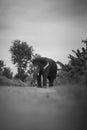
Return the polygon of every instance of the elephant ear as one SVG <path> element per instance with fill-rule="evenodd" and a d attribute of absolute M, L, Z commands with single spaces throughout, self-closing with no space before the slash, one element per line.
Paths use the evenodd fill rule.
<path fill-rule="evenodd" d="M 49 62 L 47 62 L 47 63 L 44 67 L 43 69 L 46 70 L 48 68 L 49 64 Z"/>

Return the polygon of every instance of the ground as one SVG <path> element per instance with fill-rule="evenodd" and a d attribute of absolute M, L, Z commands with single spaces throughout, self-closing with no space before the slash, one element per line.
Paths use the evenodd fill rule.
<path fill-rule="evenodd" d="M 86 130 L 86 122 L 87 114 L 86 116 L 87 104 L 87 87 L 72 85 L 65 85 L 61 86 L 57 86 L 52 88 L 46 88 L 28 87 L 16 87 L 8 86 L 0 87 L 0 130 Z"/>

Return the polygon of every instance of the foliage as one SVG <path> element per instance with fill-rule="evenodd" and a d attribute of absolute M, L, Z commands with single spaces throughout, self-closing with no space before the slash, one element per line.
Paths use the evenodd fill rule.
<path fill-rule="evenodd" d="M 26 42 L 21 42 L 20 40 L 16 40 L 12 43 L 14 44 L 10 47 L 10 51 L 12 56 L 11 58 L 14 65 L 15 63 L 17 67 L 17 75 L 16 73 L 15 77 L 21 79 L 23 82 L 26 76 L 27 76 L 26 73 L 27 68 L 29 65 L 30 61 L 33 56 L 33 47 L 28 45 Z"/>
<path fill-rule="evenodd" d="M 9 67 L 4 67 L 3 74 L 3 76 L 7 77 L 8 79 L 12 79 L 13 75 L 13 71 L 12 73 Z"/>
<path fill-rule="evenodd" d="M 33 66 L 32 62 L 29 63 L 29 67 L 28 72 L 30 76 L 32 74 L 34 70 L 34 66 Z"/>
<path fill-rule="evenodd" d="M 27 46 L 29 45 L 25 42 L 21 42 L 20 40 L 16 40 L 12 43 L 14 44 L 10 47 L 10 51 L 12 55 L 12 58 L 11 56 L 13 64 L 15 64 L 19 67 L 17 68 L 21 67 L 19 68 L 24 69 L 26 70 L 27 65 L 29 60 L 30 60 L 33 54 L 33 47 L 31 46 Z"/>
<path fill-rule="evenodd" d="M 71 67 L 70 73 L 69 71 L 71 77 L 76 79 L 79 80 L 79 76 L 84 75 L 86 71 L 87 74 L 87 52 L 85 48 L 82 48 L 82 49 L 81 53 L 79 49 L 76 50 L 78 51 L 71 50 L 75 53 L 75 57 L 71 55 L 69 55 L 70 61 L 69 60 L 69 64 Z"/>
<path fill-rule="evenodd" d="M 82 83 L 87 84 L 87 77 L 86 79 L 87 75 L 87 50 L 84 48 L 82 48 L 81 52 L 78 48 L 77 51 L 73 50 L 71 51 L 75 54 L 73 55 L 69 54 L 68 59 L 69 57 L 69 63 L 66 65 L 64 65 L 65 69 L 62 69 L 58 75 L 59 76 L 59 80 L 63 81 L 64 84 L 66 82 L 71 83 Z"/>
<path fill-rule="evenodd" d="M 28 69 L 29 67 L 28 72 L 30 75 L 33 73 L 34 69 L 34 67 L 32 63 L 32 59 L 29 63 L 29 66 Z M 42 56 L 38 54 L 34 54 L 32 58 L 34 59 Z"/>
<path fill-rule="evenodd" d="M 33 58 L 38 58 L 42 56 L 39 54 L 35 54 L 34 53 Z"/>
<path fill-rule="evenodd" d="M 28 76 L 27 72 L 26 74 L 25 72 L 22 68 L 20 72 L 18 70 L 18 72 L 14 77 L 15 79 L 19 79 L 24 82 L 25 80 Z"/>
<path fill-rule="evenodd" d="M 11 79 L 13 75 L 13 73 L 12 73 L 10 68 L 9 67 L 5 67 L 4 61 L 2 60 L 0 60 L 0 75 L 7 77 L 9 79 Z"/>
<path fill-rule="evenodd" d="M 4 76 L 0 76 L 0 86 L 17 86 L 15 87 L 19 86 L 17 87 L 21 86 L 22 87 L 27 86 L 27 84 L 18 79 L 8 79 L 8 78 Z"/>
<path fill-rule="evenodd" d="M 0 60 L 0 71 L 2 72 L 4 68 L 5 65 L 3 60 Z"/>

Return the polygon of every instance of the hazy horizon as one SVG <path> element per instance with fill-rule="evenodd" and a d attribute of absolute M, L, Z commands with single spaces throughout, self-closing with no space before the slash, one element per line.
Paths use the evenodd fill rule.
<path fill-rule="evenodd" d="M 81 51 L 82 46 L 86 46 L 81 42 L 82 39 L 86 39 L 87 37 L 87 24 L 86 26 L 87 20 L 87 1 L 85 0 L 31 0 L 2 0 L 0 2 L 0 59 L 5 61 L 6 65 L 14 70 L 14 66 L 12 65 L 10 52 L 8 51 L 13 41 L 19 39 L 17 40 L 26 41 L 31 47 L 32 45 L 36 53 L 37 53 L 41 55 L 42 56 L 53 58 L 54 60 L 58 60 L 64 63 L 68 63 L 68 55 L 71 53 L 72 49 L 77 50 L 75 49 L 80 49 Z"/>

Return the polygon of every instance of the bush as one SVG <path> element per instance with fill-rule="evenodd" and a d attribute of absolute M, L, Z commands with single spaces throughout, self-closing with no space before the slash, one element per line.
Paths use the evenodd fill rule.
<path fill-rule="evenodd" d="M 19 86 L 23 87 L 27 86 L 27 84 L 18 79 L 9 79 L 4 76 L 0 76 L 0 86 Z"/>
<path fill-rule="evenodd" d="M 12 73 L 10 69 L 11 68 L 5 67 L 4 68 L 2 75 L 8 78 L 8 79 L 12 79 L 13 75 L 13 71 Z"/>
<path fill-rule="evenodd" d="M 74 56 L 70 54 L 68 58 L 70 59 L 68 64 L 67 65 L 63 66 L 64 68 L 65 66 L 64 70 L 62 67 L 62 70 L 61 71 L 58 75 L 58 79 L 61 84 L 66 83 L 82 83 L 87 84 L 87 52 L 85 48 L 82 48 L 82 49 L 81 53 L 80 50 L 77 49 L 77 51 L 72 50 L 75 54 L 75 56 Z M 67 69 L 68 67 L 70 69 Z M 68 66 L 67 67 L 66 69 L 66 66 Z"/>
<path fill-rule="evenodd" d="M 15 79 L 19 79 L 24 82 L 25 80 L 28 76 L 24 71 L 25 70 L 21 70 L 21 72 L 16 74 L 14 77 Z"/>

